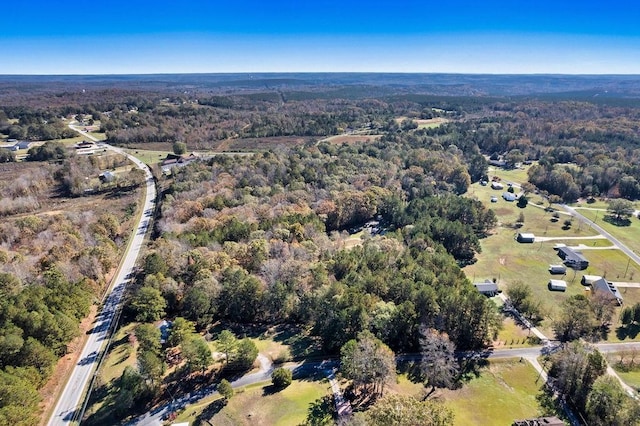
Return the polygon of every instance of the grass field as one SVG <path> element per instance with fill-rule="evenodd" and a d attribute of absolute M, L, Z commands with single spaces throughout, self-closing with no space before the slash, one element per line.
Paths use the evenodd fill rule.
<path fill-rule="evenodd" d="M 497 176 L 501 178 L 504 183 L 510 183 L 521 184 L 528 181 L 528 176 L 527 172 L 530 166 L 524 166 L 508 170 L 502 169 L 498 169 L 494 167 L 488 167 L 488 173 L 490 180 L 493 176 Z"/>
<path fill-rule="evenodd" d="M 628 385 L 632 387 L 637 390 L 640 390 L 640 370 L 631 371 L 627 372 L 621 371 L 614 368 L 622 380 Z"/>
<path fill-rule="evenodd" d="M 93 132 L 89 132 L 88 134 L 98 140 L 103 141 L 107 139 L 106 134 L 107 133 Z"/>
<path fill-rule="evenodd" d="M 411 119 L 418 125 L 418 129 L 433 128 L 437 127 L 444 123 L 449 122 L 449 120 L 445 118 L 439 117 L 428 119 Z M 394 120 L 399 124 L 408 117 L 399 117 Z"/>
<path fill-rule="evenodd" d="M 96 387 L 92 393 L 86 413 L 87 424 L 113 424 L 117 421 L 113 416 L 113 404 L 116 394 L 115 380 L 121 376 L 127 366 L 136 367 L 136 348 L 129 343 L 128 336 L 134 329 L 137 323 L 131 323 L 119 329 L 114 336 L 110 351 L 97 375 Z"/>
<path fill-rule="evenodd" d="M 579 209 L 578 212 L 594 222 L 618 239 L 629 248 L 636 253 L 640 253 L 640 219 L 631 216 L 629 226 L 618 226 L 603 220 L 606 215 L 606 213 L 602 211 L 597 211 L 585 209 Z"/>
<path fill-rule="evenodd" d="M 576 208 L 576 207 L 580 208 L 595 209 L 608 209 L 608 201 L 603 199 L 595 199 L 595 202 L 591 203 L 587 203 L 586 201 L 580 200 L 579 202 L 568 204 L 572 207 Z M 635 210 L 640 209 L 640 201 L 634 201 L 633 203 Z"/>
<path fill-rule="evenodd" d="M 128 341 L 128 335 L 132 333 L 137 323 L 131 323 L 119 329 L 114 337 L 110 352 L 102 366 L 99 375 L 101 382 L 106 383 L 120 377 L 127 366 L 135 367 L 136 363 L 136 358 L 135 354 L 136 350 Z"/>
<path fill-rule="evenodd" d="M 531 345 L 527 339 L 530 335 L 528 331 L 517 325 L 512 318 L 505 318 L 503 322 L 503 327 L 500 331 L 497 338 L 493 343 L 493 346 L 500 349 L 507 348 L 526 347 Z"/>
<path fill-rule="evenodd" d="M 125 149 L 125 152 L 132 155 L 142 161 L 148 165 L 153 165 L 158 163 L 168 155 L 171 151 L 156 151 L 137 149 Z"/>
<path fill-rule="evenodd" d="M 560 214 L 559 219 L 554 219 L 552 214 L 531 204 L 547 205 L 541 197 L 534 195 L 529 196 L 530 204 L 522 210 L 514 203 L 504 201 L 501 197 L 502 191 L 493 190 L 488 186 L 482 186 L 476 183 L 469 188 L 468 195 L 481 201 L 495 212 L 499 223 L 490 237 L 481 240 L 482 253 L 477 256 L 477 262 L 464 268 L 466 275 L 474 282 L 494 278 L 498 280 L 499 289 L 506 290 L 514 281 L 521 281 L 529 285 L 535 298 L 541 301 L 546 319 L 540 327 L 547 336 L 554 336 L 551 327 L 552 319 L 557 316 L 561 303 L 570 296 L 576 294 L 584 294 L 585 290 L 579 282 L 582 274 L 601 275 L 612 281 L 640 281 L 640 267 L 631 261 L 620 251 L 615 249 L 597 250 L 591 248 L 611 247 L 611 243 L 604 239 L 591 239 L 598 234 L 594 230 L 573 218 L 570 228 L 564 225 L 565 219 L 571 219 L 569 215 Z M 558 264 L 562 262 L 553 249 L 556 243 L 562 243 L 572 246 L 585 246 L 584 253 L 591 265 L 585 271 L 575 272 L 570 269 L 565 277 L 552 277 L 548 271 L 549 264 Z M 522 178 L 526 179 L 526 170 L 491 170 L 489 176 L 499 176 L 503 182 L 520 183 Z M 518 232 L 532 232 L 538 237 L 554 238 L 553 240 L 528 244 L 519 244 L 513 239 Z M 550 278 L 557 278 L 566 280 L 568 284 L 568 292 L 550 292 L 547 287 L 547 283 Z M 635 289 L 621 289 L 625 298 L 625 304 L 634 303 L 637 298 Z M 608 340 L 615 341 L 621 338 L 614 333 L 617 327 L 617 319 L 620 309 L 616 309 L 613 326 Z M 637 237 L 633 230 L 630 238 L 636 238 L 640 241 L 640 223 L 633 219 L 631 228 L 637 227 Z M 518 338 L 511 335 L 509 329 L 504 329 L 502 341 Z M 519 229 L 514 226 L 522 212 L 524 216 L 524 224 Z M 497 203 L 490 203 L 491 196 L 499 197 Z M 610 227 L 614 226 L 606 223 Z"/>
<path fill-rule="evenodd" d="M 520 362 L 514 358 L 510 360 L 491 361 L 488 367 L 482 370 L 480 376 L 471 380 L 461 389 L 453 391 L 442 391 L 442 398 L 447 406 L 453 410 L 455 415 L 454 425 L 466 426 L 471 425 L 482 425 L 507 426 L 512 424 L 514 420 L 534 417 L 538 415 L 539 407 L 536 398 L 542 383 L 538 379 L 538 375 L 534 368 L 527 362 Z"/>
<path fill-rule="evenodd" d="M 326 142 L 334 144 L 341 144 L 345 143 L 349 144 L 354 143 L 369 143 L 381 138 L 381 135 L 370 135 L 349 134 L 341 135 L 330 136 L 318 142 Z"/>
<path fill-rule="evenodd" d="M 59 142 L 68 147 L 70 147 L 85 140 L 87 140 L 88 139 L 82 136 L 76 136 L 78 137 L 63 139 L 59 139 L 52 141 L 55 142 Z"/>
<path fill-rule="evenodd" d="M 200 416 L 204 420 L 217 426 L 234 425 L 297 425 L 302 423 L 306 418 L 309 405 L 317 399 L 330 394 L 330 386 L 327 380 L 315 381 L 302 381 L 294 380 L 290 386 L 278 392 L 274 392 L 270 385 L 265 385 L 246 388 L 232 397 L 224 407 L 214 401 L 208 404 L 199 406 L 180 414 L 175 421 L 191 421 Z M 210 413 L 202 415 L 208 409 Z"/>

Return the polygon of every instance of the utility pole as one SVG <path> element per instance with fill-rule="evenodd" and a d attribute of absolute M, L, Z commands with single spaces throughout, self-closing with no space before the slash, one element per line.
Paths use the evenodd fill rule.
<path fill-rule="evenodd" d="M 631 258 L 629 256 L 625 271 L 624 275 L 625 279 L 629 268 Z"/>

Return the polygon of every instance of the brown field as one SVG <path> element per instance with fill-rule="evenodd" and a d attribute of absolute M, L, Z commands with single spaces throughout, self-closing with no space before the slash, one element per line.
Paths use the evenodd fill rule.
<path fill-rule="evenodd" d="M 303 145 L 306 143 L 315 143 L 316 138 L 293 136 L 284 136 L 280 137 L 250 138 L 229 139 L 218 142 L 217 146 L 213 146 L 210 148 L 219 151 L 240 151 L 263 150 L 273 149 L 282 146 L 298 146 Z"/>
<path fill-rule="evenodd" d="M 148 142 L 150 143 L 129 144 L 125 147 L 132 150 L 137 150 L 159 151 L 168 151 L 172 152 L 173 148 L 173 142 Z M 191 147 L 187 146 L 189 151 Z"/>
<path fill-rule="evenodd" d="M 340 144 L 365 143 L 369 143 L 377 140 L 381 138 L 381 135 L 365 135 L 350 134 L 346 135 L 338 135 L 329 137 L 321 140 L 323 142 L 328 142 L 334 144 Z"/>
<path fill-rule="evenodd" d="M 28 215 L 48 215 L 57 214 L 61 212 L 84 212 L 88 211 L 111 212 L 120 217 L 122 216 L 121 212 L 131 203 L 136 203 L 140 196 L 138 190 L 127 192 L 120 192 L 116 194 L 109 192 L 98 194 L 93 194 L 81 197 L 66 197 L 60 196 L 55 186 L 51 186 L 43 193 L 37 196 L 39 207 L 31 211 L 22 214 L 5 216 L 9 220 L 13 217 L 18 217 Z M 0 189 L 3 182 L 15 182 L 22 176 L 29 174 L 29 172 L 43 168 L 43 163 L 37 162 L 20 162 L 16 163 L 8 163 L 0 165 Z"/>
<path fill-rule="evenodd" d="M 440 125 L 448 122 L 451 120 L 441 117 L 437 117 L 430 119 L 411 119 L 418 125 L 418 129 L 431 128 L 440 126 Z M 400 123 L 408 117 L 399 117 L 394 120 L 398 123 Z"/>

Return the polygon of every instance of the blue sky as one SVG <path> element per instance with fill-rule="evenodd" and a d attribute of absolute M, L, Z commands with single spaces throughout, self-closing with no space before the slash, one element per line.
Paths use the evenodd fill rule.
<path fill-rule="evenodd" d="M 0 28 L 0 74 L 97 74 L 203 72 L 299 72 L 307 71 L 509 73 L 640 74 L 640 2 L 629 0 L 615 1 L 517 0 L 465 1 L 437 0 L 427 1 L 269 0 L 181 1 L 113 0 L 105 2 L 61 2 L 57 0 L 26 0 L 2 5 L 3 24 Z"/>

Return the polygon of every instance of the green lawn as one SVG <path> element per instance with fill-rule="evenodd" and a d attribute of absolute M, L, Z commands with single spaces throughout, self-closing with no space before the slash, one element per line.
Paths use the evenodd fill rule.
<path fill-rule="evenodd" d="M 266 338 L 265 336 L 260 336 L 259 338 L 255 338 L 251 339 L 256 345 L 260 353 L 266 356 L 272 360 L 278 362 L 283 361 L 285 362 L 291 359 L 292 355 L 289 346 L 281 342 L 277 342 L 270 338 Z"/>
<path fill-rule="evenodd" d="M 106 133 L 92 132 L 87 133 L 98 140 L 103 141 L 107 139 Z"/>
<path fill-rule="evenodd" d="M 127 366 L 136 367 L 136 349 L 129 343 L 128 334 L 133 331 L 137 323 L 131 323 L 119 329 L 115 335 L 109 352 L 98 373 L 96 383 L 96 387 L 91 395 L 85 418 L 88 425 L 113 424 L 118 421 L 113 416 L 114 401 L 116 394 L 115 380 L 120 377 Z"/>
<path fill-rule="evenodd" d="M 516 324 L 512 318 L 508 317 L 503 320 L 503 327 L 500 331 L 497 338 L 493 344 L 495 348 L 501 349 L 506 348 L 524 347 L 532 345 L 528 339 L 530 335 L 529 331 L 524 329 Z"/>
<path fill-rule="evenodd" d="M 168 151 L 154 151 L 138 149 L 125 149 L 125 152 L 132 155 L 142 161 L 148 165 L 153 165 L 158 163 L 167 156 L 170 152 Z"/>
<path fill-rule="evenodd" d="M 626 372 L 616 369 L 616 371 L 622 380 L 628 385 L 635 389 L 640 391 L 640 370 Z"/>
<path fill-rule="evenodd" d="M 490 179 L 494 176 L 500 177 L 504 183 L 512 183 L 521 184 L 528 181 L 528 176 L 527 172 L 530 166 L 522 166 L 522 167 L 509 170 L 506 170 L 490 166 L 488 169 L 488 174 Z"/>
<path fill-rule="evenodd" d="M 640 253 L 640 220 L 634 217 L 630 217 L 630 226 L 617 226 L 604 220 L 605 212 L 583 209 L 579 209 L 578 212 L 584 216 L 597 223 L 601 227 L 611 234 L 636 253 Z"/>
<path fill-rule="evenodd" d="M 480 376 L 471 380 L 460 389 L 453 391 L 444 391 L 442 398 L 455 413 L 454 425 L 466 426 L 471 425 L 480 425 L 507 426 L 512 424 L 514 420 L 534 417 L 538 417 L 539 407 L 536 397 L 542 384 L 538 379 L 538 375 L 534 368 L 527 362 L 512 360 L 491 361 L 488 367 L 482 370 Z"/>
<path fill-rule="evenodd" d="M 493 231 L 493 235 L 481 240 L 482 253 L 477 255 L 477 262 L 464 268 L 467 277 L 474 282 L 496 278 L 498 282 L 499 288 L 505 291 L 513 281 L 522 281 L 530 286 L 534 297 L 541 301 L 546 318 L 540 327 L 547 336 L 552 337 L 552 318 L 556 317 L 562 302 L 572 295 L 586 293 L 580 282 L 582 274 L 601 275 L 612 281 L 640 281 L 640 266 L 630 261 L 620 250 L 589 250 L 594 247 L 610 247 L 611 243 L 604 239 L 589 239 L 598 233 L 573 218 L 570 228 L 566 228 L 563 223 L 570 216 L 561 214 L 555 219 L 553 214 L 531 204 L 547 205 L 541 197 L 535 195 L 529 196 L 531 203 L 525 208 L 520 210 L 515 203 L 504 201 L 501 197 L 502 192 L 474 183 L 469 190 L 467 196 L 477 198 L 496 213 L 499 224 Z M 569 270 L 565 277 L 551 276 L 548 271 L 549 264 L 558 264 L 562 262 L 553 249 L 554 244 L 562 243 L 572 246 L 587 246 L 582 252 L 590 262 L 590 266 L 584 271 Z M 530 232 L 539 237 L 548 237 L 554 240 L 530 244 L 518 244 L 514 239 L 518 232 Z M 568 284 L 567 292 L 550 292 L 547 287 L 547 283 L 550 278 L 565 279 Z M 500 176 L 503 182 L 518 182 L 518 170 L 512 171 L 495 170 L 489 174 Z M 636 289 L 621 289 L 627 305 L 636 299 Z M 614 313 L 614 322 L 608 340 L 615 341 L 620 339 L 615 333 L 619 308 Z M 626 230 L 637 228 L 638 247 L 640 250 L 640 221 L 632 219 L 632 225 Z M 502 341 L 516 339 L 509 330 L 503 330 Z M 519 228 L 513 227 L 521 213 L 524 215 L 524 225 Z M 490 203 L 491 196 L 499 197 L 497 203 Z M 595 216 L 595 212 L 581 210 L 581 213 L 591 213 Z M 623 336 L 626 341 L 630 336 Z M 614 226 L 606 223 L 610 228 Z"/>
<path fill-rule="evenodd" d="M 138 323 L 131 323 L 119 329 L 113 339 L 109 354 L 102 365 L 99 376 L 102 383 L 107 383 L 121 376 L 124 370 L 128 366 L 136 366 L 136 350 L 129 342 L 128 337 Z"/>
<path fill-rule="evenodd" d="M 197 416 L 217 426 L 232 425 L 297 425 L 302 423 L 306 418 L 309 405 L 317 399 L 330 394 L 330 386 L 327 380 L 315 381 L 302 381 L 294 380 L 290 386 L 280 392 L 273 392 L 269 384 L 255 387 L 249 387 L 233 396 L 224 407 L 214 401 L 206 405 L 201 405 L 195 410 L 189 410 L 179 415 L 176 421 L 193 421 Z M 202 416 L 203 412 L 208 413 Z"/>
<path fill-rule="evenodd" d="M 601 199 L 596 199 L 596 201 L 592 203 L 588 203 L 584 201 L 577 202 L 575 203 L 571 203 L 570 206 L 575 207 L 593 208 L 598 209 L 608 209 L 608 201 Z M 640 202 L 637 201 L 633 202 L 635 209 L 640 209 Z"/>

